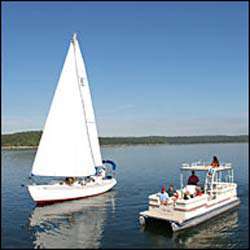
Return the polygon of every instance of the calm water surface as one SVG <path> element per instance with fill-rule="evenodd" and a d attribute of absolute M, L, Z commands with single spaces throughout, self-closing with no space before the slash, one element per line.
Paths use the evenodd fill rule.
<path fill-rule="evenodd" d="M 102 147 L 103 159 L 113 159 L 118 165 L 117 175 L 118 183 L 114 190 L 96 197 L 42 207 L 35 207 L 26 189 L 22 184 L 28 184 L 27 177 L 30 171 L 35 154 L 35 150 L 2 151 L 2 247 L 27 248 L 50 248 L 54 247 L 81 248 L 128 248 L 132 247 L 149 248 L 247 248 L 249 243 L 248 233 L 249 229 L 248 218 L 248 144 L 199 144 L 195 145 L 172 145 L 148 146 Z M 173 182 L 179 188 L 179 167 L 182 162 L 192 162 L 196 160 L 210 161 L 214 154 L 219 156 L 219 160 L 226 162 L 232 162 L 235 169 L 235 180 L 238 184 L 238 192 L 241 202 L 241 207 L 191 229 L 174 234 L 168 231 L 164 223 L 156 223 L 152 226 L 142 229 L 138 223 L 138 216 L 139 212 L 147 209 L 147 195 L 158 191 L 163 183 Z"/>

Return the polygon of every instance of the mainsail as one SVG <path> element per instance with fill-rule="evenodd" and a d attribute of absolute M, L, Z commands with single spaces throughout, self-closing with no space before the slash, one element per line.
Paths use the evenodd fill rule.
<path fill-rule="evenodd" d="M 86 119 L 87 126 L 92 155 L 94 160 L 95 166 L 101 166 L 102 164 L 102 160 L 100 151 L 100 147 L 98 137 L 96 125 L 94 112 L 92 103 L 90 90 L 87 76 L 86 69 L 84 62 L 77 39 L 75 39 L 74 45 L 77 64 L 78 66 L 78 74 L 80 86 L 80 90 L 82 95 L 82 100 L 84 100 L 84 104 Z"/>
<path fill-rule="evenodd" d="M 92 102 L 85 68 L 78 43 L 75 34 L 69 48 L 54 96 L 46 122 L 33 165 L 32 174 L 43 176 L 88 176 L 95 174 L 95 166 L 101 166 L 102 162 Z"/>

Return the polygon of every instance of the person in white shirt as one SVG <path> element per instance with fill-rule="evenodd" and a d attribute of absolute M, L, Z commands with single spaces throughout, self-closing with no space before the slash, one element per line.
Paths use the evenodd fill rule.
<path fill-rule="evenodd" d="M 161 206 L 162 205 L 167 205 L 168 199 L 169 201 L 169 196 L 167 192 L 166 193 L 166 189 L 165 186 L 162 186 L 161 192 L 159 197 L 160 199 Z"/>

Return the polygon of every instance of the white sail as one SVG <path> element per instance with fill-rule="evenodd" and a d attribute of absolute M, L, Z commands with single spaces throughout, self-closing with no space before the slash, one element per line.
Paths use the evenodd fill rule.
<path fill-rule="evenodd" d="M 99 150 L 95 150 L 91 148 L 92 143 L 90 138 L 89 131 L 97 137 L 97 134 L 93 127 L 89 129 L 86 121 L 93 121 L 93 112 L 91 100 L 89 91 L 88 93 L 83 95 L 80 90 L 80 83 L 77 75 L 82 74 L 86 75 L 84 68 L 78 69 L 77 61 L 80 61 L 81 54 L 76 61 L 76 56 L 78 53 L 79 48 L 74 47 L 76 44 L 76 37 L 71 42 L 56 90 L 45 125 L 33 165 L 32 172 L 34 175 L 47 176 L 85 176 L 94 175 L 96 163 L 99 163 L 100 159 L 96 162 L 93 156 L 93 152 L 100 152 L 99 143 L 93 144 Z M 86 98 L 88 105 L 84 106 L 85 100 L 81 98 Z"/>
<path fill-rule="evenodd" d="M 90 90 L 87 75 L 86 69 L 79 45 L 77 40 L 75 38 L 75 52 L 78 68 L 78 74 L 80 86 L 82 97 L 84 104 L 86 118 L 88 133 L 91 149 L 92 155 L 94 159 L 95 166 L 102 166 L 102 160 L 99 143 L 97 129 L 96 125 L 94 112 L 92 103 Z"/>

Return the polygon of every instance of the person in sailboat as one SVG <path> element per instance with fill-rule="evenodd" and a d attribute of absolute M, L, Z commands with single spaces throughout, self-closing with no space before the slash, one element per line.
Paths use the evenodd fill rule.
<path fill-rule="evenodd" d="M 76 180 L 78 178 L 74 177 L 66 177 L 65 179 L 65 183 L 68 185 L 72 185 Z"/>
<path fill-rule="evenodd" d="M 97 175 L 98 176 L 102 176 L 100 177 L 105 178 L 106 174 L 105 168 L 103 167 L 97 167 L 96 171 Z"/>

